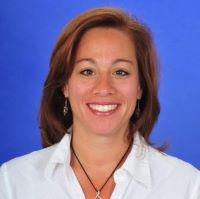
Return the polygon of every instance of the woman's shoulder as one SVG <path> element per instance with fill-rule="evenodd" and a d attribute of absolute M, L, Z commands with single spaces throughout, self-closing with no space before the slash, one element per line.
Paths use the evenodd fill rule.
<path fill-rule="evenodd" d="M 0 168 L 0 198 L 7 198 L 6 196 L 14 193 L 19 196 L 23 195 L 23 198 L 27 198 L 27 195 L 37 190 L 43 190 L 43 192 L 46 192 L 48 188 L 51 189 L 52 185 L 50 182 L 51 173 L 53 177 L 54 170 L 56 174 L 60 175 L 60 171 L 63 169 L 58 169 L 61 162 L 66 163 L 67 158 L 69 153 L 69 136 L 64 136 L 64 138 L 58 143 L 44 149 L 39 150 L 23 156 L 16 158 L 4 163 Z"/>
<path fill-rule="evenodd" d="M 1 169 L 3 171 L 6 169 L 10 173 L 14 172 L 15 173 L 19 171 L 21 174 L 22 172 L 24 173 L 32 171 L 37 170 L 37 173 L 39 170 L 43 170 L 48 162 L 52 154 L 55 150 L 57 144 L 54 145 L 43 149 L 42 149 L 35 151 L 32 152 L 28 154 L 18 157 L 17 157 L 2 164 Z"/>
<path fill-rule="evenodd" d="M 188 180 L 191 179 L 195 179 L 198 177 L 200 181 L 200 171 L 191 164 L 183 160 L 176 157 L 160 151 L 150 146 L 148 147 L 149 151 L 149 163 L 151 167 L 152 170 L 156 176 L 165 174 L 167 176 L 173 176 L 175 180 L 177 177 L 180 181 L 181 179 L 183 180 L 187 178 Z"/>
<path fill-rule="evenodd" d="M 65 164 L 68 160 L 70 156 L 70 135 L 66 134 L 64 136 L 59 143 L 53 145 L 49 147 L 36 151 L 33 152 L 29 154 L 16 158 L 5 163 L 0 167 L 0 173 L 5 174 L 9 174 L 9 176 L 14 176 L 19 177 L 22 179 L 23 177 L 27 179 L 28 176 L 33 176 L 36 178 L 40 178 L 40 176 L 47 176 L 48 174 L 54 166 L 61 163 Z"/>
<path fill-rule="evenodd" d="M 161 174 L 161 176 L 169 170 L 170 171 L 177 171 L 174 173 L 179 174 L 177 173 L 182 173 L 194 175 L 198 174 L 199 176 L 200 171 L 188 162 L 162 151 L 146 143 L 146 142 L 142 136 L 139 135 L 141 134 L 136 134 L 136 145 L 138 145 L 140 150 L 139 151 L 140 153 L 138 154 L 143 154 L 142 158 L 143 157 L 145 157 L 146 162 L 150 167 L 150 169 L 156 173 Z"/>

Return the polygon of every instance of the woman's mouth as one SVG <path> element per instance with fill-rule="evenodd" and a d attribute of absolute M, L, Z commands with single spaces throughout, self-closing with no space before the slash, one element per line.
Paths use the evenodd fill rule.
<path fill-rule="evenodd" d="M 113 113 L 114 112 L 116 111 L 119 106 L 120 105 L 115 103 L 109 104 L 101 104 L 92 103 L 88 104 L 89 109 L 94 113 L 98 115 L 109 115 Z"/>
<path fill-rule="evenodd" d="M 117 104 L 102 105 L 97 104 L 99 105 L 95 104 L 89 104 L 89 106 L 92 110 L 102 112 L 106 112 L 115 110 L 117 108 Z"/>

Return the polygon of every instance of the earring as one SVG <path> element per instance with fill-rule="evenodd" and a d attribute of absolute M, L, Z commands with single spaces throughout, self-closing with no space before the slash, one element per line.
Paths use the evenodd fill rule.
<path fill-rule="evenodd" d="M 139 118 L 140 112 L 140 100 L 138 98 L 137 103 L 135 113 L 137 118 Z"/>
<path fill-rule="evenodd" d="M 63 109 L 63 115 L 66 116 L 68 112 L 68 103 L 66 98 L 65 103 Z"/>

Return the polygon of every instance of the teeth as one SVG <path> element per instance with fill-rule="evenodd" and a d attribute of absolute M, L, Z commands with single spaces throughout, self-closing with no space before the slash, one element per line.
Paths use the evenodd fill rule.
<path fill-rule="evenodd" d="M 117 104 L 107 105 L 102 105 L 90 104 L 89 107 L 94 110 L 101 112 L 105 112 L 113 110 L 117 107 Z"/>

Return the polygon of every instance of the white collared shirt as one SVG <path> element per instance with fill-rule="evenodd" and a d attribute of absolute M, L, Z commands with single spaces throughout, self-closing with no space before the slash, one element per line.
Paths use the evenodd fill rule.
<path fill-rule="evenodd" d="M 189 164 L 171 156 L 162 153 L 147 145 L 138 133 L 136 132 L 132 149 L 123 165 L 114 174 L 114 178 L 116 185 L 111 197 L 111 199 L 200 199 L 200 172 Z M 78 181 L 70 165 L 70 142 L 71 136 L 66 134 L 58 144 L 32 153 L 28 155 L 15 159 L 3 164 L 0 169 L 0 199 L 85 199 L 84 194 Z"/>

